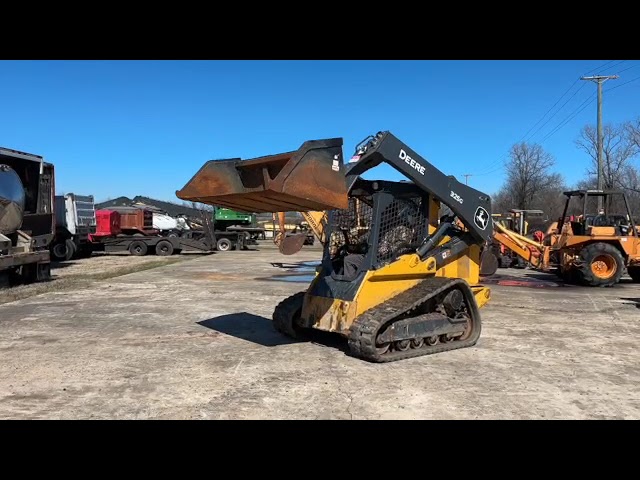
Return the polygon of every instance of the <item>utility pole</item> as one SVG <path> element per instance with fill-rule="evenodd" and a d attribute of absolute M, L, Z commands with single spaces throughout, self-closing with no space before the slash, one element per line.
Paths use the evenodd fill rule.
<path fill-rule="evenodd" d="M 620 78 L 616 75 L 609 76 L 599 76 L 581 77 L 581 80 L 587 80 L 597 83 L 597 167 L 597 190 L 603 190 L 603 140 L 602 113 L 602 84 L 608 80 Z M 603 207 L 603 197 L 598 195 L 598 211 L 600 212 Z"/>
<path fill-rule="evenodd" d="M 468 185 L 468 177 L 473 176 L 472 174 L 463 174 L 463 175 L 465 178 L 465 184 Z"/>

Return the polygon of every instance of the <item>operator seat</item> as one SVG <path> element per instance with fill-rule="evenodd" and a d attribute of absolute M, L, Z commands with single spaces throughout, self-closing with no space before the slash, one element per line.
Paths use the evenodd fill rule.
<path fill-rule="evenodd" d="M 599 214 L 593 220 L 593 226 L 601 227 L 608 226 L 614 226 L 612 221 L 607 215 Z"/>

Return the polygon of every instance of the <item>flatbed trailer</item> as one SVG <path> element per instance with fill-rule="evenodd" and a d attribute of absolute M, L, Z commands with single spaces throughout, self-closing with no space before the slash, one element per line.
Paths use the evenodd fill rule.
<path fill-rule="evenodd" d="M 180 237 L 170 236 L 133 234 L 101 235 L 91 235 L 90 239 L 93 251 L 102 251 L 109 253 L 128 251 L 132 255 L 141 256 L 153 253 L 160 256 L 166 256 L 180 253 L 184 250 L 210 252 L 215 250 L 226 251 L 234 248 L 241 250 L 245 248 L 247 236 L 244 232 L 219 232 L 225 236 L 219 238 L 209 222 L 202 231 L 187 231 Z"/>
<path fill-rule="evenodd" d="M 166 256 L 180 253 L 184 250 L 189 251 L 212 251 L 216 249 L 216 243 L 204 237 L 199 239 L 193 238 L 161 236 L 125 235 L 120 235 L 111 237 L 92 237 L 91 242 L 93 251 L 103 251 L 107 253 L 123 252 L 127 251 L 133 255 L 140 256 L 154 253 L 160 256 Z M 238 240 L 242 248 L 244 236 L 239 236 Z"/>
<path fill-rule="evenodd" d="M 12 285 L 12 279 L 19 277 L 22 282 L 28 283 L 45 281 L 50 279 L 50 255 L 48 250 L 36 251 L 4 255 L 0 255 L 0 287 L 3 287 Z M 19 275 L 13 272 L 16 271 L 20 271 Z"/>

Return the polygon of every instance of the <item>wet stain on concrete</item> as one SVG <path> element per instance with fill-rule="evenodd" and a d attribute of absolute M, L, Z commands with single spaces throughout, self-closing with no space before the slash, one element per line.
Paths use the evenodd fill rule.
<path fill-rule="evenodd" d="M 483 277 L 482 282 L 484 284 L 490 285 L 513 286 L 519 287 L 540 288 L 560 287 L 564 287 L 565 285 L 561 283 L 545 280 L 536 279 L 523 277 L 519 277 L 507 275 L 496 274 L 489 277 Z"/>

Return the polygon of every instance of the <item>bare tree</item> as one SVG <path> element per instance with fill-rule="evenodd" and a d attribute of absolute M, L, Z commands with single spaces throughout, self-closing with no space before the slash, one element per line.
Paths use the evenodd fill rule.
<path fill-rule="evenodd" d="M 510 153 L 510 158 L 507 165 L 508 185 L 512 195 L 514 203 L 514 207 L 522 209 L 535 208 L 533 205 L 534 200 L 545 187 L 548 183 L 550 175 L 548 170 L 554 165 L 554 160 L 552 156 L 543 150 L 540 145 L 522 142 L 512 146 Z"/>
<path fill-rule="evenodd" d="M 631 133 L 634 124 L 625 124 L 621 125 L 604 125 L 603 130 L 603 179 L 603 185 L 604 189 L 618 188 L 624 184 L 625 176 L 629 173 L 629 169 L 633 168 L 630 160 L 639 153 L 640 147 L 635 141 Z M 598 166 L 597 161 L 597 130 L 592 124 L 583 127 L 578 138 L 575 142 L 577 146 L 591 157 L 591 167 L 587 169 L 588 180 L 597 179 Z"/>
<path fill-rule="evenodd" d="M 636 149 L 640 150 L 640 117 L 632 121 L 624 123 L 625 132 L 627 136 L 630 143 L 635 146 Z"/>
<path fill-rule="evenodd" d="M 204 204 L 203 204 L 199 202 L 182 200 L 182 204 L 184 207 L 188 207 L 201 212 L 212 212 L 214 208 L 212 205 Z"/>
<path fill-rule="evenodd" d="M 562 192 L 564 188 L 564 182 L 561 175 L 550 171 L 555 162 L 554 158 L 539 145 L 522 142 L 512 145 L 510 152 L 510 157 L 507 163 L 507 180 L 500 190 L 494 197 L 492 203 L 493 209 L 495 213 L 505 212 L 515 208 L 520 209 L 540 209 L 544 211 L 546 219 L 555 219 L 562 212 Z"/>
<path fill-rule="evenodd" d="M 192 201 L 190 203 L 190 207 L 196 210 L 198 210 L 202 212 L 212 212 L 214 208 L 212 205 L 204 204 L 198 202 Z"/>
<path fill-rule="evenodd" d="M 622 189 L 626 195 L 632 215 L 636 219 L 640 214 L 640 173 L 633 165 L 628 165 L 621 175 L 622 181 L 615 185 L 615 189 Z M 608 212 L 614 214 L 626 214 L 626 208 L 624 203 L 620 197 L 611 197 L 609 203 L 605 207 Z M 576 189 L 597 189 L 597 178 L 594 176 L 589 176 L 577 183 Z M 580 202 L 574 201 L 568 212 L 571 215 L 577 215 L 582 214 L 583 206 Z M 588 213 L 595 213 L 597 208 L 597 204 L 594 196 L 587 206 Z"/>

